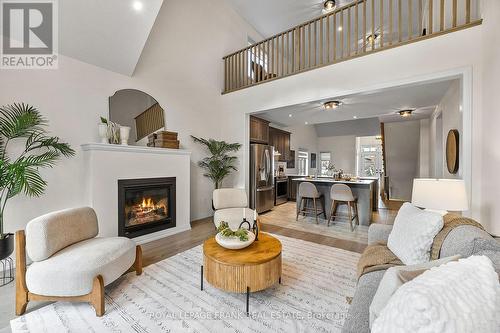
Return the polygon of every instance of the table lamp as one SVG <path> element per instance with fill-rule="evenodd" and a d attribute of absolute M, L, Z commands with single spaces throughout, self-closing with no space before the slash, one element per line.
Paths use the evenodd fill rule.
<path fill-rule="evenodd" d="M 454 179 L 430 179 L 418 178 L 413 181 L 412 204 L 419 207 L 445 215 L 449 211 L 465 211 L 469 208 L 465 184 L 464 180 Z"/>

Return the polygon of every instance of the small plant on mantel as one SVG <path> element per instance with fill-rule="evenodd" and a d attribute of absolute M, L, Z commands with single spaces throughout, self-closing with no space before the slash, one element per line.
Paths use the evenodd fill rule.
<path fill-rule="evenodd" d="M 216 189 L 219 189 L 222 185 L 223 180 L 233 171 L 237 171 L 235 164 L 237 157 L 228 155 L 233 152 L 237 152 L 241 148 L 241 144 L 237 143 L 228 143 L 224 141 L 219 141 L 212 139 L 208 139 L 198 138 L 194 136 L 191 136 L 195 142 L 199 143 L 205 146 L 211 155 L 198 162 L 198 165 L 205 170 L 204 176 L 210 178 L 214 183 Z"/>
<path fill-rule="evenodd" d="M 11 247 L 13 240 L 12 234 L 4 234 L 4 213 L 8 200 L 22 193 L 30 197 L 37 197 L 43 194 L 47 184 L 40 174 L 40 168 L 53 167 L 60 158 L 73 156 L 76 152 L 66 143 L 60 142 L 59 137 L 49 136 L 45 128 L 47 121 L 34 106 L 17 103 L 0 107 L 0 258 L 9 256 L 12 252 Z M 23 139 L 24 145 L 16 156 L 10 156 L 8 150 L 9 144 Z"/>

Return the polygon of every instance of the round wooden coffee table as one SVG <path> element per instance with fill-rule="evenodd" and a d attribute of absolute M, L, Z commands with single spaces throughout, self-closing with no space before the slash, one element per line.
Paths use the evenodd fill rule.
<path fill-rule="evenodd" d="M 249 304 L 249 293 L 263 290 L 273 285 L 277 282 L 281 283 L 282 265 L 282 258 L 281 254 L 282 248 L 281 242 L 276 238 L 265 233 L 259 233 L 258 240 L 253 243 L 248 247 L 240 250 L 232 250 L 226 249 L 217 244 L 214 236 L 205 241 L 203 247 L 204 263 L 201 269 L 201 290 L 203 290 L 203 277 L 213 286 L 219 289 L 229 292 L 247 293 L 246 311 L 248 316 Z"/>

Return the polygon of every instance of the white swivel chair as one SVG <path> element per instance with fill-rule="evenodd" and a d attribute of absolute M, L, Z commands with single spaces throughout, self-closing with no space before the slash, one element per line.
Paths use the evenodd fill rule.
<path fill-rule="evenodd" d="M 338 205 L 344 204 L 347 205 L 348 211 L 348 217 L 351 228 L 351 231 L 354 231 L 355 223 L 353 226 L 353 220 L 357 220 L 359 226 L 358 207 L 358 203 L 357 199 L 353 194 L 351 189 L 348 185 L 342 184 L 334 184 L 331 188 L 330 193 L 331 201 L 332 199 L 330 218 L 329 216 L 328 225 L 329 225 L 331 220 L 335 220 L 336 217 L 341 217 L 337 215 L 337 211 Z"/>
<path fill-rule="evenodd" d="M 252 226 L 254 214 L 254 210 L 248 208 L 248 201 L 246 191 L 243 189 L 237 189 L 227 188 L 225 189 L 217 189 L 213 191 L 213 204 L 215 209 L 214 218 L 214 223 L 216 228 L 219 226 L 220 222 L 227 222 L 231 229 L 236 230 L 239 226 L 245 216 Z"/>

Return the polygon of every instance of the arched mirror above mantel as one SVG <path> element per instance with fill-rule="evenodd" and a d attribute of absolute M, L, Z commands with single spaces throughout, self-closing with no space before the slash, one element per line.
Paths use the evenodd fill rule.
<path fill-rule="evenodd" d="M 130 135 L 130 141 L 136 143 L 145 138 L 150 134 L 160 129 L 165 127 L 164 111 L 155 98 L 144 92 L 134 89 L 123 89 L 116 92 L 113 96 L 109 97 L 109 120 L 123 126 L 127 126 L 131 128 Z"/>

